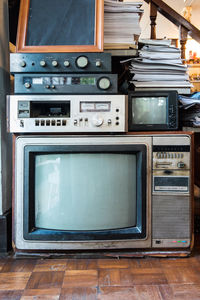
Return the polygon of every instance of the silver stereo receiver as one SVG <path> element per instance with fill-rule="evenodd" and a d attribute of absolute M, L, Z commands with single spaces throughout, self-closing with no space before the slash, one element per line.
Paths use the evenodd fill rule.
<path fill-rule="evenodd" d="M 14 88 L 14 92 L 18 94 L 103 94 L 116 94 L 118 89 L 117 74 L 33 74 L 27 73 L 25 74 L 16 74 L 15 77 Z"/>
<path fill-rule="evenodd" d="M 7 97 L 7 117 L 8 131 L 15 133 L 37 133 L 46 132 L 50 133 L 59 132 L 63 133 L 74 132 L 125 132 L 127 129 L 126 118 L 127 100 L 125 95 L 56 95 L 52 96 L 48 95 L 12 95 Z"/>
<path fill-rule="evenodd" d="M 10 56 L 10 70 L 11 74 L 22 73 L 75 73 L 107 73 L 111 72 L 111 53 L 48 53 L 11 53 Z"/>

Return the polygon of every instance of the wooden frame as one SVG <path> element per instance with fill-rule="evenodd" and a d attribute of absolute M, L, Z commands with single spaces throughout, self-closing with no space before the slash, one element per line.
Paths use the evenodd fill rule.
<path fill-rule="evenodd" d="M 17 36 L 16 47 L 16 52 L 26 52 L 31 53 L 36 52 L 40 53 L 45 52 L 45 53 L 56 52 L 103 52 L 104 30 L 104 0 L 95 0 L 95 27 L 94 31 L 95 33 L 94 40 L 94 44 L 88 45 L 50 45 L 26 46 L 26 39 L 28 26 L 29 10 L 30 4 L 30 0 L 21 0 L 20 7 Z"/>

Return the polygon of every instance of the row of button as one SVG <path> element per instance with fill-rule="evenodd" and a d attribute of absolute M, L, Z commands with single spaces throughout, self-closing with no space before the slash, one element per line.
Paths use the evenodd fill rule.
<path fill-rule="evenodd" d="M 35 126 L 66 126 L 67 124 L 67 120 L 63 119 L 64 120 L 35 120 Z"/>
<path fill-rule="evenodd" d="M 183 153 L 160 153 L 158 152 L 156 156 L 158 157 L 156 158 L 171 158 L 169 159 L 174 158 L 183 158 L 184 157 Z"/>

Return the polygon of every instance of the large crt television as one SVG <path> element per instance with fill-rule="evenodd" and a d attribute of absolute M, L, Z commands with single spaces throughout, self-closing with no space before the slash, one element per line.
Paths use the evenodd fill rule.
<path fill-rule="evenodd" d="M 170 137 L 173 144 L 170 152 L 175 151 L 175 144 L 180 153 L 188 153 L 185 157 L 185 167 L 176 172 L 176 176 L 161 176 L 153 171 L 153 154 L 154 140 L 152 136 L 51 136 L 33 136 L 17 136 L 14 141 L 15 149 L 14 200 L 13 213 L 14 217 L 13 232 L 14 246 L 19 250 L 67 250 L 136 248 L 167 247 L 189 247 L 191 238 L 190 189 L 190 137 Z M 155 145 L 160 143 L 165 147 L 166 137 L 164 136 L 155 141 Z M 180 216 L 176 215 L 180 207 L 184 207 Z M 167 185 L 171 185 L 172 189 L 162 189 Z M 182 243 L 171 243 L 176 239 Z M 152 186 L 154 180 L 156 188 Z"/>
<path fill-rule="evenodd" d="M 104 8 L 104 0 L 43 0 L 21 0 L 17 34 L 16 52 L 96 52 L 103 51 L 103 40 Z"/>

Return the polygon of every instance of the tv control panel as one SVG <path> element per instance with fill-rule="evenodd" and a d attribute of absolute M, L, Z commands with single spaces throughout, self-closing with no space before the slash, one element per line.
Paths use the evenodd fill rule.
<path fill-rule="evenodd" d="M 21 95 L 17 96 L 13 95 L 7 97 L 7 118 L 8 130 L 9 132 L 22 133 L 47 132 L 51 133 L 58 132 L 120 132 L 124 132 L 127 130 L 126 121 L 126 114 L 127 100 L 125 95 L 56 95 L 52 96 L 44 95 Z"/>
<path fill-rule="evenodd" d="M 93 53 L 31 53 L 14 53 L 10 54 L 10 70 L 11 74 L 22 73 L 75 73 L 104 73 L 111 72 L 111 53 Z"/>
<path fill-rule="evenodd" d="M 169 112 L 168 123 L 169 129 L 178 128 L 178 107 L 172 104 L 170 104 L 169 107 L 168 114 Z"/>
<path fill-rule="evenodd" d="M 169 137 L 169 144 L 162 145 L 154 145 L 153 148 L 153 193 L 167 193 L 168 195 L 171 193 L 184 193 L 189 194 L 189 187 L 190 169 L 191 163 L 190 158 L 191 160 L 190 153 L 190 145 L 180 144 L 175 144 L 178 142 L 173 138 Z"/>

